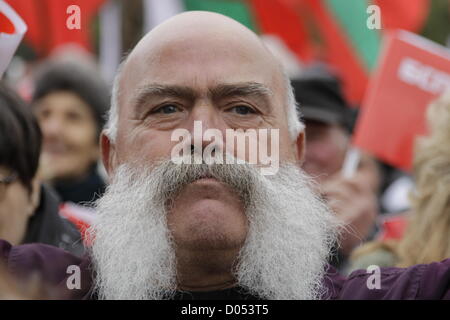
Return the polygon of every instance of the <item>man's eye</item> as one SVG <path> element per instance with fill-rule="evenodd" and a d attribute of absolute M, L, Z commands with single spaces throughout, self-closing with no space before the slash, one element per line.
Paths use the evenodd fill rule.
<path fill-rule="evenodd" d="M 241 115 L 253 114 L 256 113 L 255 110 L 247 106 L 241 105 L 243 106 L 236 106 L 229 109 L 231 111 Z"/>
<path fill-rule="evenodd" d="M 158 113 L 169 114 L 174 113 L 180 110 L 179 109 L 177 106 L 173 105 L 165 105 L 155 110 L 153 113 Z"/>

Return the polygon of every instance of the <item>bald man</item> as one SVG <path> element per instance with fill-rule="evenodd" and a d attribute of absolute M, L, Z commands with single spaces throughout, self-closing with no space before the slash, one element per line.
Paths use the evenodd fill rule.
<path fill-rule="evenodd" d="M 97 218 L 91 229 L 93 244 L 88 256 L 79 259 L 57 249 L 41 246 L 14 247 L 0 241 L 0 251 L 14 274 L 22 276 L 37 269 L 47 281 L 58 288 L 62 297 L 80 299 L 287 299 L 442 298 L 449 295 L 450 261 L 406 269 L 364 270 L 355 272 L 347 279 L 340 277 L 326 262 L 337 237 L 338 225 L 329 209 L 312 191 L 311 180 L 300 168 L 304 152 L 304 132 L 298 116 L 290 83 L 279 64 L 253 32 L 231 19 L 215 13 L 189 12 L 171 18 L 148 33 L 137 45 L 119 69 L 114 86 L 108 123 L 101 137 L 102 157 L 110 179 L 108 190 L 97 203 Z M 248 133 L 248 144 L 255 143 L 259 150 L 269 145 L 279 168 L 272 174 L 261 174 L 267 162 L 259 156 L 253 163 L 255 148 L 239 152 L 240 145 L 230 140 Z M 174 158 L 174 152 L 180 145 L 185 152 Z M 213 162 L 204 157 L 207 150 L 214 154 Z M 183 133 L 174 140 L 174 132 Z"/>

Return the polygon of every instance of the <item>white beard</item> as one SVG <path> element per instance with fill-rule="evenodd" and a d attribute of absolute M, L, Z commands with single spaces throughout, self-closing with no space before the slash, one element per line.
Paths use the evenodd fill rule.
<path fill-rule="evenodd" d="M 232 270 L 240 287 L 263 299 L 319 299 L 324 293 L 322 283 L 330 250 L 337 237 L 338 224 L 324 203 L 315 196 L 310 185 L 310 178 L 295 165 L 282 165 L 275 176 L 262 176 L 257 169 L 248 165 L 176 165 L 168 161 L 147 170 L 122 165 L 117 170 L 112 181 L 105 194 L 97 203 L 97 219 L 91 230 L 95 238 L 91 254 L 95 272 L 95 289 L 100 299 L 163 299 L 172 297 L 176 291 L 176 259 L 170 232 L 167 227 L 166 216 L 167 203 L 179 192 L 182 187 L 208 172 L 219 180 L 228 184 L 240 195 L 245 207 L 249 225 L 246 241 L 237 258 L 236 269 Z"/>

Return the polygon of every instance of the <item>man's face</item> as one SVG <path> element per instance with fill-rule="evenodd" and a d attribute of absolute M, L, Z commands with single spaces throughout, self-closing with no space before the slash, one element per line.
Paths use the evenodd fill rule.
<path fill-rule="evenodd" d="M 342 127 L 338 125 L 328 124 L 321 122 L 305 120 L 306 134 L 306 147 L 305 161 L 303 167 L 306 172 L 312 176 L 317 178 L 318 182 L 323 181 L 340 170 L 344 160 L 348 143 L 348 135 Z"/>
<path fill-rule="evenodd" d="M 261 48 L 236 37 L 231 33 L 205 35 L 194 28 L 185 32 L 182 37 L 167 30 L 165 39 L 155 38 L 138 45 L 126 64 L 120 86 L 121 90 L 118 133 L 113 152 L 111 168 L 124 163 L 150 166 L 161 159 L 169 160 L 173 148 L 179 141 L 171 141 L 172 132 L 176 129 L 185 128 L 193 134 L 194 121 L 202 121 L 203 130 L 212 128 L 219 129 L 225 138 L 225 129 L 250 129 L 279 128 L 280 143 L 279 147 L 280 161 L 293 161 L 297 158 L 295 144 L 289 136 L 285 110 L 285 90 L 282 76 L 269 55 Z M 239 249 L 245 239 L 248 228 L 243 206 L 238 195 L 226 185 L 213 179 L 201 179 L 188 185 L 178 194 L 167 217 L 169 227 L 179 248 L 226 246 Z M 261 89 L 250 92 L 249 88 L 255 86 Z M 211 141 L 203 141 L 204 146 Z"/>
<path fill-rule="evenodd" d="M 295 140 L 289 135 L 286 114 L 286 91 L 284 78 L 277 64 L 255 35 L 234 21 L 214 13 L 188 12 L 177 16 L 155 28 L 140 42 L 127 59 L 119 85 L 119 117 L 115 141 L 103 134 L 101 139 L 103 160 L 111 179 L 109 188 L 96 205 L 97 218 L 92 227 L 95 237 L 92 255 L 97 276 L 95 286 L 100 298 L 159 299 L 172 296 L 175 290 L 200 291 L 218 290 L 237 285 L 270 299 L 310 299 L 320 295 L 319 287 L 330 245 L 334 242 L 334 218 L 309 187 L 309 179 L 297 165 L 303 154 L 303 133 Z M 224 150 L 236 159 L 248 161 L 244 164 L 178 164 L 171 160 L 171 153 L 179 141 L 170 141 L 175 129 L 184 129 L 195 137 L 196 121 L 201 121 L 203 130 L 216 129 L 222 133 L 222 141 L 213 141 L 222 147 L 227 145 L 225 130 L 230 129 L 279 129 L 279 171 L 273 175 L 264 175 L 247 158 L 251 152 L 239 156 L 236 150 Z M 202 144 L 205 151 L 212 143 L 203 136 Z M 258 147 L 263 145 L 258 134 Z"/>

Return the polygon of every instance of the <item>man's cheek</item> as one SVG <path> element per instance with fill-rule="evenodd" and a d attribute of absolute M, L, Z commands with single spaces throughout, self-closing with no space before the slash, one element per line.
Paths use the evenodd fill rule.
<path fill-rule="evenodd" d="M 118 139 L 117 148 L 117 154 L 119 162 L 122 163 L 126 162 L 131 163 L 138 161 L 142 161 L 146 162 L 149 160 L 153 160 L 170 159 L 171 149 L 175 143 L 170 141 L 170 136 L 166 133 L 160 133 L 156 131 L 147 130 L 130 134 L 124 139 Z"/>

